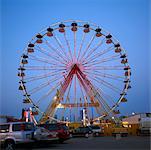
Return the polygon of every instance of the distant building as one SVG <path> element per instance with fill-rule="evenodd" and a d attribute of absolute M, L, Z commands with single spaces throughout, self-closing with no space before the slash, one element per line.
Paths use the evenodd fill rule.
<path fill-rule="evenodd" d="M 128 127 L 129 125 L 129 127 L 133 125 L 138 125 L 138 128 L 139 134 L 146 135 L 150 135 L 151 133 L 151 113 L 142 113 L 138 114 L 134 114 L 125 118 L 122 119 L 122 124 L 123 122 L 124 127 Z"/>
<path fill-rule="evenodd" d="M 123 122 L 130 124 L 139 124 L 141 116 L 141 114 L 137 114 L 129 116 L 127 118 L 123 118 L 122 121 Z"/>
<path fill-rule="evenodd" d="M 127 122 L 129 124 L 138 124 L 143 123 L 141 124 L 146 123 L 150 123 L 151 121 L 151 113 L 142 113 L 138 114 L 134 114 L 125 118 L 122 119 L 122 122 Z"/>

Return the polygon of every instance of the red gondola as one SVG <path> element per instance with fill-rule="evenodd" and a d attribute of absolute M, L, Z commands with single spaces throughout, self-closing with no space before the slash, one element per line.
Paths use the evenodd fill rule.
<path fill-rule="evenodd" d="M 96 37 L 98 37 L 102 36 L 102 33 L 101 32 L 97 32 L 96 35 Z"/>
<path fill-rule="evenodd" d="M 90 32 L 90 29 L 89 28 L 85 28 L 83 31 L 86 33 Z"/>
<path fill-rule="evenodd" d="M 28 53 L 33 53 L 34 51 L 34 49 L 32 48 L 28 48 L 27 52 L 28 50 Z"/>
<path fill-rule="evenodd" d="M 37 38 L 36 43 L 41 44 L 42 42 L 42 37 L 44 37 L 40 34 L 36 35 Z"/>
<path fill-rule="evenodd" d="M 38 38 L 36 41 L 36 43 L 41 44 L 43 42 L 41 38 Z"/>
<path fill-rule="evenodd" d="M 51 37 L 52 35 L 53 37 L 53 33 L 48 31 L 47 34 L 47 36 Z"/>
<path fill-rule="evenodd" d="M 77 31 L 77 27 L 75 26 L 74 26 L 70 29 L 74 32 Z"/>
<path fill-rule="evenodd" d="M 60 27 L 59 30 L 59 32 L 64 33 L 65 31 L 64 27 Z"/>
<path fill-rule="evenodd" d="M 120 53 L 121 52 L 121 48 L 116 48 L 115 51 L 115 53 Z"/>
<path fill-rule="evenodd" d="M 107 44 L 111 44 L 112 42 L 112 40 L 111 39 L 107 39 L 106 42 Z"/>
<path fill-rule="evenodd" d="M 53 30 L 53 29 L 49 27 L 48 29 L 47 27 L 47 34 L 46 32 L 47 36 L 51 37 L 52 35 L 53 37 L 53 32 L 52 34 Z"/>

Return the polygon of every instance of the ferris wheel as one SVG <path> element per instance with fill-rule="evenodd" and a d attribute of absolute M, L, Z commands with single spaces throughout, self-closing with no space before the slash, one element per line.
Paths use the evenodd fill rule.
<path fill-rule="evenodd" d="M 101 27 L 93 23 L 84 21 L 74 20 L 68 20 L 66 21 L 58 22 L 45 28 L 36 34 L 27 44 L 21 57 L 20 64 L 18 71 L 18 75 L 20 79 L 19 84 L 19 88 L 23 93 L 23 103 L 33 108 L 33 115 L 38 115 L 39 121 L 42 123 L 52 119 L 74 121 L 80 120 L 81 112 L 84 108 L 86 112 L 86 118 L 89 120 L 94 120 L 112 114 L 119 114 L 120 112 L 118 107 L 121 102 L 127 102 L 126 96 L 128 88 L 131 88 L 130 83 L 130 78 L 131 72 L 126 52 L 121 45 L 112 34 L 106 31 Z"/>

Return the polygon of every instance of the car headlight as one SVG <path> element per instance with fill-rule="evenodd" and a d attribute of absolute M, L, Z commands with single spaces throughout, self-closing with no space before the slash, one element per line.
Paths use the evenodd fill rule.
<path fill-rule="evenodd" d="M 38 134 L 37 133 L 35 130 L 34 135 L 34 136 Z"/>

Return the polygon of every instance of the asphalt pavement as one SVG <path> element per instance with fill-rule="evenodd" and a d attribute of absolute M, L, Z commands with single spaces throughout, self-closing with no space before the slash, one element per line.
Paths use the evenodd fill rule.
<path fill-rule="evenodd" d="M 23 144 L 20 148 L 20 145 L 19 147 L 17 146 L 16 150 L 73 150 L 71 149 L 76 150 L 151 150 L 151 137 L 147 136 L 130 136 L 126 137 L 117 137 L 119 138 L 111 137 L 88 137 L 90 138 L 80 137 L 72 138 L 68 140 L 61 144 L 57 142 L 45 143 L 41 143 L 39 142 L 35 144 L 36 143 L 32 143 L 32 145 Z"/>
<path fill-rule="evenodd" d="M 56 143 L 47 145 L 43 145 L 43 146 L 39 148 L 37 147 L 31 149 L 36 150 L 65 150 L 69 149 L 82 150 L 150 150 L 150 138 L 149 136 L 147 137 L 124 137 L 116 139 L 117 138 L 111 137 L 97 137 L 81 138 L 83 137 L 77 138 L 73 138 L 66 141 L 62 144 Z"/>

